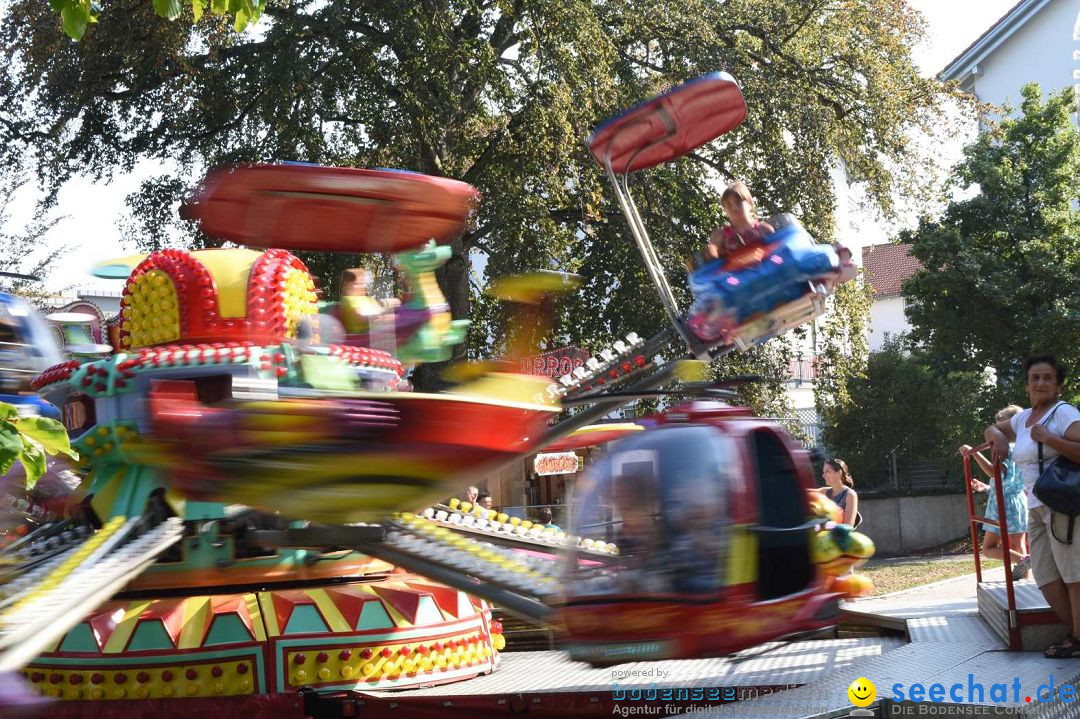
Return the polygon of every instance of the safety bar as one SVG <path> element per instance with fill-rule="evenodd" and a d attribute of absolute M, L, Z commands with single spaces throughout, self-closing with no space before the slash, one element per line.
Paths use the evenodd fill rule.
<path fill-rule="evenodd" d="M 981 555 L 977 527 L 978 523 L 998 528 L 1002 548 L 1006 590 L 1009 644 L 1010 651 L 1019 651 L 1021 647 L 1021 638 L 1020 627 L 1017 619 L 1016 602 L 1012 574 L 1011 550 L 1005 509 L 1000 460 L 993 462 L 994 476 L 993 489 L 997 501 L 998 513 L 998 520 L 991 520 L 985 517 L 976 517 L 975 512 L 971 470 L 971 455 L 989 449 L 992 445 L 987 442 L 964 452 L 964 473 L 969 515 L 969 527 L 974 551 L 977 583 L 982 583 Z"/>

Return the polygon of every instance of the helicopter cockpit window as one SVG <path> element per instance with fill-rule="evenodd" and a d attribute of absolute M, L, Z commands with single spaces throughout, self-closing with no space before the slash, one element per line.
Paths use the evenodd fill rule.
<path fill-rule="evenodd" d="M 766 600 L 795 593 L 806 588 L 813 579 L 810 557 L 810 530 L 794 531 L 776 531 L 797 528 L 805 523 L 804 494 L 790 453 L 773 431 L 759 430 L 750 436 L 757 471 L 759 500 L 759 525 L 770 530 L 761 534 L 758 540 L 758 591 L 760 599 Z"/>
<path fill-rule="evenodd" d="M 579 595 L 612 594 L 706 594 L 719 590 L 724 584 L 723 566 L 726 558 L 728 501 L 731 467 L 735 465 L 736 445 L 714 427 L 682 426 L 656 430 L 626 439 L 615 445 L 609 455 L 596 463 L 578 486 L 582 496 L 575 522 L 575 533 L 585 540 L 615 544 L 618 548 L 617 561 L 610 563 L 593 561 L 586 555 L 579 555 L 571 582 L 572 593 Z"/>

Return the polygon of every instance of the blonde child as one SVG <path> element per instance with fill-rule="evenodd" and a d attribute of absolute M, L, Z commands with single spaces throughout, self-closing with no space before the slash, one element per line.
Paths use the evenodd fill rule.
<path fill-rule="evenodd" d="M 1013 580 L 1018 581 L 1027 577 L 1031 562 L 1026 546 L 1027 530 L 1027 500 L 1022 479 L 1012 459 L 1011 455 L 1002 462 L 1002 488 L 1006 506 L 1005 515 L 1009 538 Z M 988 492 L 989 496 L 984 515 L 987 519 L 997 520 L 1000 515 L 993 483 L 995 470 L 989 460 L 980 453 L 976 452 L 970 455 L 985 475 L 991 480 L 989 484 L 972 478 L 972 489 L 977 492 Z M 995 559 L 1003 559 L 1004 553 L 1000 538 L 1000 530 L 996 527 L 986 525 L 982 549 L 983 555 Z M 999 411 L 994 418 L 996 422 L 1004 421 L 1023 411 L 1022 407 L 1011 405 Z M 970 445 L 962 445 L 959 450 L 962 455 L 972 449 Z"/>
<path fill-rule="evenodd" d="M 722 228 L 718 228 L 711 233 L 705 251 L 706 260 L 720 259 L 743 247 L 761 245 L 764 239 L 775 231 L 771 225 L 757 220 L 754 213 L 755 205 L 752 195 L 746 185 L 739 180 L 728 186 L 723 193 L 721 199 L 722 206 L 729 223 Z"/>

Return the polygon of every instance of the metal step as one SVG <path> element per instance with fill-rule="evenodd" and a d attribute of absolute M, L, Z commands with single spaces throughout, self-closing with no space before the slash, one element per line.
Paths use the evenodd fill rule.
<path fill-rule="evenodd" d="M 1013 582 L 1016 605 L 1016 623 L 1020 631 L 1020 646 L 1016 648 L 1023 651 L 1040 651 L 1052 643 L 1066 637 L 1067 631 L 1047 604 L 1041 592 L 1031 580 Z M 1009 614 L 1005 582 L 983 582 L 978 587 L 977 595 L 978 611 L 995 633 L 1008 645 L 1009 641 Z"/>

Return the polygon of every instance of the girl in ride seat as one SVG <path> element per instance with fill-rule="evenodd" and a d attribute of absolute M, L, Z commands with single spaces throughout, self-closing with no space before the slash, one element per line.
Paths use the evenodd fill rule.
<path fill-rule="evenodd" d="M 757 220 L 754 213 L 755 203 L 750 191 L 742 181 L 736 181 L 728 186 L 722 194 L 721 203 L 729 224 L 712 232 L 705 250 L 705 261 L 724 258 L 742 247 L 760 246 L 764 243 L 764 239 L 775 231 L 771 225 Z"/>
<path fill-rule="evenodd" d="M 368 294 L 372 279 L 371 272 L 364 268 L 346 269 L 341 275 L 339 312 L 341 321 L 347 333 L 356 334 L 370 331 L 371 320 L 400 305 L 399 301 L 395 299 L 380 300 Z"/>

